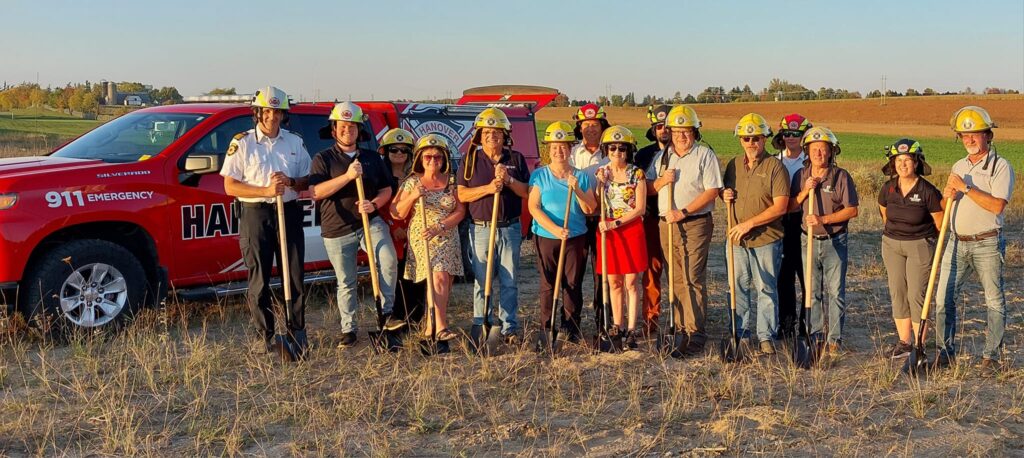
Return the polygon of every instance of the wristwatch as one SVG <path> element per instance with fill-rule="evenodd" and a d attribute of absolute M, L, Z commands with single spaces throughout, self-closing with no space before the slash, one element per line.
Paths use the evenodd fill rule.
<path fill-rule="evenodd" d="M 965 185 L 965 189 L 963 193 L 965 195 L 966 195 L 971 191 L 973 187 L 970 185 Z"/>
<path fill-rule="evenodd" d="M 683 218 L 685 218 L 689 216 L 689 212 L 686 208 L 682 208 L 684 209 L 681 209 L 681 213 L 683 216 Z"/>
<path fill-rule="evenodd" d="M 370 202 L 373 207 L 375 211 L 379 209 L 377 203 L 371 200 Z"/>

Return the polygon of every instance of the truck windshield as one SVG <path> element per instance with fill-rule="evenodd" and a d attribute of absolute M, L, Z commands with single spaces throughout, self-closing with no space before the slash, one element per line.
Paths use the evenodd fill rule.
<path fill-rule="evenodd" d="M 117 118 L 91 131 L 55 152 L 52 156 L 59 157 L 100 160 L 106 162 L 117 163 L 134 162 L 158 155 L 167 146 L 206 119 L 208 115 L 202 114 L 162 113 L 132 113 Z"/>

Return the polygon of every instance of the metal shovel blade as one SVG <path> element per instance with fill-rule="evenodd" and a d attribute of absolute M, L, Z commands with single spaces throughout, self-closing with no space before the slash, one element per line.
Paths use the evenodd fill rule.
<path fill-rule="evenodd" d="M 929 365 L 927 356 L 923 350 L 919 347 L 915 346 L 915 350 L 910 353 L 901 370 L 903 374 L 914 376 L 922 375 L 927 372 L 930 366 Z"/>
<path fill-rule="evenodd" d="M 732 363 L 739 362 L 743 360 L 741 349 L 737 344 L 736 339 L 732 338 L 721 339 L 719 343 L 719 356 L 722 361 Z"/>
<path fill-rule="evenodd" d="M 379 353 L 386 352 L 396 352 L 400 350 L 403 344 L 401 336 L 398 331 L 376 330 L 378 331 L 368 331 L 368 336 L 373 345 L 374 350 Z"/>
<path fill-rule="evenodd" d="M 276 355 L 281 362 L 294 362 L 298 359 L 293 346 L 288 341 L 287 337 L 283 335 L 275 335 L 273 343 L 271 345 L 271 352 Z"/>
<path fill-rule="evenodd" d="M 814 357 L 812 353 L 811 345 L 808 340 L 807 336 L 801 336 L 796 338 L 793 348 L 792 355 L 794 364 L 799 368 L 805 369 L 809 369 L 813 366 Z"/>

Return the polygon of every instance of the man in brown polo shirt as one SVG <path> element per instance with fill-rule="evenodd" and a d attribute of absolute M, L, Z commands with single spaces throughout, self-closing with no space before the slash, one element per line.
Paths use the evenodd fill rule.
<path fill-rule="evenodd" d="M 737 331 L 744 338 L 750 338 L 752 323 L 756 322 L 756 334 L 761 354 L 774 354 L 774 341 L 778 328 L 778 301 L 777 276 L 781 262 L 783 227 L 781 218 L 787 210 L 789 195 L 789 175 L 780 161 L 765 152 L 766 140 L 772 133 L 767 121 L 759 114 L 751 113 L 741 118 L 734 133 L 740 138 L 745 155 L 731 159 L 725 168 L 723 200 L 735 202 L 733 215 L 726 215 L 734 224 L 727 236 L 733 245 L 736 289 L 736 309 Z"/>

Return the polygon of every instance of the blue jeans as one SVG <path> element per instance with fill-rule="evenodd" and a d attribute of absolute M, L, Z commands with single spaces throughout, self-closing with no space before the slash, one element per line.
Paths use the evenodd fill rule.
<path fill-rule="evenodd" d="M 829 326 L 826 337 L 829 343 L 841 342 L 846 315 L 846 277 L 848 265 L 848 234 L 843 233 L 826 240 L 811 239 L 814 243 L 814 252 L 810 267 L 806 263 L 806 258 L 808 238 L 806 234 L 801 237 L 803 266 L 805 274 L 810 271 L 812 278 L 812 306 L 809 315 L 812 338 L 820 339 L 825 331 L 823 308 L 827 306 Z M 825 294 L 823 287 L 827 294 L 827 304 Z"/>
<path fill-rule="evenodd" d="M 983 358 L 998 359 L 1003 345 L 1006 317 L 1006 307 L 1003 276 L 1005 247 L 1005 240 L 1001 231 L 998 236 L 979 241 L 966 242 L 957 240 L 955 236 L 951 236 L 947 242 L 941 263 L 939 278 L 936 287 L 935 309 L 936 313 L 935 331 L 938 349 L 948 354 L 955 353 L 956 315 L 956 305 L 954 301 L 960 294 L 965 281 L 973 272 L 977 272 L 984 294 L 985 304 L 987 311 L 987 329 Z"/>
<path fill-rule="evenodd" d="M 751 333 L 751 325 L 756 322 L 756 334 L 758 341 L 770 341 L 775 338 L 778 330 L 778 297 L 777 280 L 782 258 L 782 239 L 753 249 L 740 246 L 733 246 L 734 266 L 736 286 L 736 321 L 737 331 L 741 337 L 749 337 Z"/>
<path fill-rule="evenodd" d="M 341 320 L 341 331 L 345 333 L 357 331 L 354 318 L 358 304 L 356 295 L 357 275 L 357 249 L 366 248 L 362 227 L 352 233 L 336 238 L 323 238 L 328 257 L 334 269 L 337 280 L 337 302 Z M 379 284 L 383 299 L 382 308 L 384 314 L 390 314 L 393 308 L 397 281 L 397 260 L 396 251 L 390 235 L 388 225 L 378 216 L 370 221 L 370 229 L 379 275 Z"/>
<path fill-rule="evenodd" d="M 519 264 L 521 239 L 522 239 L 520 222 L 496 230 L 495 239 L 494 266 L 495 271 L 492 281 L 492 293 L 491 314 L 496 307 L 502 326 L 501 334 L 506 335 L 519 331 L 519 325 L 517 320 L 518 302 L 517 268 Z M 474 312 L 473 325 L 482 325 L 484 321 L 484 296 L 490 227 L 472 224 L 469 231 L 470 259 L 475 278 L 474 295 Z M 496 280 L 500 286 L 496 292 L 493 288 Z"/>

